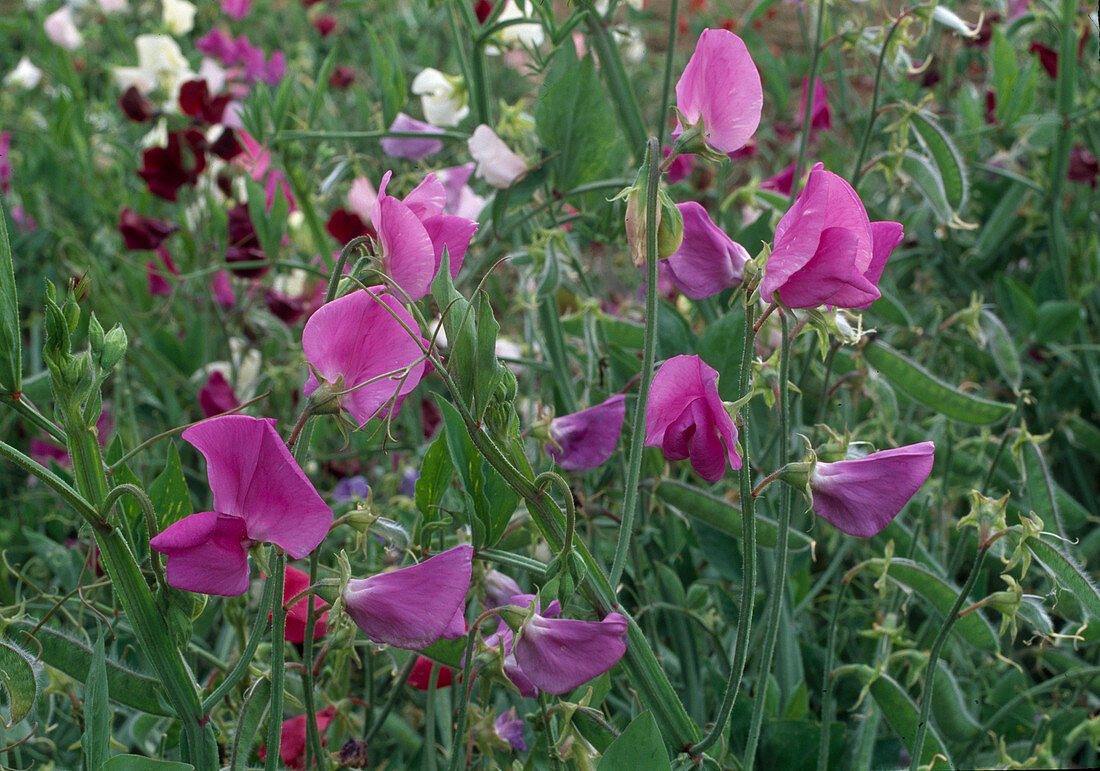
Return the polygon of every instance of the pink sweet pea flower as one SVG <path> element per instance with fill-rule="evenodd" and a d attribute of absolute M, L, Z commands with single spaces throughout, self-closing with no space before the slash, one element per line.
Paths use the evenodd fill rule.
<path fill-rule="evenodd" d="M 741 38 L 725 29 L 704 29 L 695 50 L 676 86 L 677 110 L 689 126 L 683 126 L 679 117 L 673 137 L 678 137 L 690 127 L 698 127 L 706 147 L 718 153 L 728 153 L 738 150 L 748 142 L 759 124 L 763 100 L 762 87 L 758 71 Z"/>
<path fill-rule="evenodd" d="M 220 269 L 214 274 L 211 285 L 211 289 L 216 303 L 221 307 L 227 309 L 232 308 L 236 303 L 236 296 L 233 288 L 231 279 L 227 271 Z"/>
<path fill-rule="evenodd" d="M 887 221 L 870 223 L 862 201 L 846 181 L 817 163 L 811 171 L 805 187 L 792 206 L 777 225 L 773 249 L 767 264 L 760 294 L 770 301 L 778 292 L 778 299 L 789 308 L 813 308 L 824 305 L 847 308 L 864 309 L 880 296 L 877 284 L 890 253 L 902 241 L 903 231 L 901 223 Z"/>
<path fill-rule="evenodd" d="M 485 590 L 487 607 L 492 608 L 512 604 L 512 598 L 522 594 L 522 590 L 513 578 L 496 570 L 492 569 L 487 571 L 483 580 L 483 585 Z"/>
<path fill-rule="evenodd" d="M 750 258 L 745 248 L 735 242 L 711 221 L 704 208 L 695 201 L 676 205 L 683 219 L 683 239 L 678 250 L 663 262 L 669 268 L 671 281 L 683 294 L 692 299 L 700 299 L 712 296 L 725 289 L 741 283 L 744 265 Z"/>
<path fill-rule="evenodd" d="M 647 408 L 645 446 L 661 447 L 665 457 L 670 460 L 690 459 L 693 469 L 707 481 L 714 482 L 723 477 L 727 462 L 733 470 L 741 469 L 742 461 L 736 450 L 737 431 L 718 394 L 717 385 L 718 373 L 697 356 L 681 355 L 667 360 L 654 376 Z"/>
<path fill-rule="evenodd" d="M 522 627 L 513 647 L 516 660 L 523 673 L 535 687 L 548 693 L 562 695 L 609 670 L 620 660 L 626 649 L 627 620 L 619 613 L 610 613 L 600 622 L 589 622 L 572 619 L 548 618 L 536 613 Z"/>
<path fill-rule="evenodd" d="M 502 189 L 509 187 L 527 172 L 527 166 L 523 159 L 513 152 L 488 125 L 482 124 L 477 127 L 468 141 L 468 150 L 477 164 L 476 176 L 484 179 L 491 186 Z"/>
<path fill-rule="evenodd" d="M 279 754 L 284 765 L 288 768 L 297 770 L 304 768 L 304 759 L 306 743 L 306 715 L 302 714 L 284 721 L 281 728 Z M 316 713 L 315 717 L 318 730 L 322 738 L 322 746 L 326 743 L 324 734 L 334 719 L 336 712 L 334 707 L 328 707 Z M 261 761 L 266 760 L 267 751 L 265 745 L 261 744 L 257 754 Z"/>
<path fill-rule="evenodd" d="M 272 168 L 270 151 L 260 144 L 243 129 L 239 134 L 239 142 L 243 151 L 234 161 L 246 170 L 252 178 L 263 185 L 265 192 L 265 210 L 270 214 L 276 193 L 281 192 L 288 202 L 290 212 L 296 211 L 297 207 L 287 181 L 280 170 Z"/>
<path fill-rule="evenodd" d="M 49 40 L 57 45 L 70 51 L 74 50 L 83 44 L 83 38 L 76 26 L 72 14 L 71 6 L 65 5 L 47 17 L 44 22 L 44 30 Z"/>
<path fill-rule="evenodd" d="M 813 96 L 813 105 L 810 120 L 811 133 L 820 130 L 831 130 L 831 113 L 828 102 L 828 92 L 821 79 L 815 78 Z M 795 122 L 795 126 L 802 126 L 804 122 L 808 97 L 808 76 L 803 78 L 801 89 L 801 98 Z"/>
<path fill-rule="evenodd" d="M 371 211 L 371 222 L 377 233 L 382 247 L 382 269 L 413 302 L 428 293 L 432 281 L 440 267 L 444 248 L 448 251 L 451 277 L 457 277 L 470 242 L 478 227 L 478 223 L 466 218 L 443 213 L 447 198 L 446 188 L 434 174 L 430 174 L 402 200 L 387 194 L 386 189 L 393 172 L 387 171 L 380 184 L 377 199 Z"/>
<path fill-rule="evenodd" d="M 221 0 L 221 7 L 223 12 L 232 19 L 239 20 L 245 17 L 248 13 L 250 9 L 251 0 Z"/>
<path fill-rule="evenodd" d="M 231 415 L 204 421 L 185 430 L 181 436 L 199 450 L 207 460 L 207 473 L 213 494 L 213 510 L 196 513 L 175 522 L 151 540 L 151 547 L 167 556 L 167 580 L 173 587 L 194 592 L 226 596 L 243 595 L 249 584 L 247 549 L 259 542 L 275 543 L 296 559 L 307 556 L 327 535 L 333 515 L 306 477 L 275 430 L 275 420 Z"/>
<path fill-rule="evenodd" d="M 935 448 L 931 440 L 921 443 L 873 453 L 858 459 L 833 462 L 817 462 L 809 480 L 814 511 L 847 534 L 862 537 L 871 537 L 886 527 L 921 486 L 932 470 Z"/>
<path fill-rule="evenodd" d="M 324 305 L 310 316 L 303 331 L 303 350 L 312 370 L 304 387 L 304 395 L 310 397 L 319 386 L 318 376 L 345 393 L 339 397 L 341 405 L 361 425 L 376 417 L 388 417 L 397 412 L 405 396 L 415 388 L 426 370 L 426 362 L 422 360 L 429 341 L 419 336 L 416 321 L 394 296 L 373 288 L 351 293 Z"/>
<path fill-rule="evenodd" d="M 471 578 L 473 550 L 470 545 L 460 545 L 413 566 L 349 581 L 343 595 L 345 607 L 355 624 L 373 641 L 409 650 L 419 650 L 444 637 L 454 640 L 466 633 L 463 616 L 464 602 Z"/>
<path fill-rule="evenodd" d="M 447 195 L 447 203 L 444 208 L 443 212 L 472 220 L 476 220 L 486 203 L 486 199 L 476 194 L 468 184 L 469 179 L 473 175 L 477 164 L 472 162 L 462 165 L 440 170 L 434 173 L 443 184 Z"/>
<path fill-rule="evenodd" d="M 398 113 L 394 120 L 389 128 L 389 132 L 413 132 L 424 134 L 424 138 L 396 137 L 385 137 L 380 140 L 380 146 L 385 153 L 393 157 L 417 161 L 439 152 L 443 149 L 443 141 L 430 135 L 436 135 L 440 132 L 435 126 L 415 119 L 403 113 Z"/>
<path fill-rule="evenodd" d="M 286 641 L 297 644 L 304 643 L 308 616 L 308 595 L 299 600 L 287 611 L 285 623 L 284 636 Z M 285 571 L 283 600 L 284 604 L 309 587 L 309 575 L 288 565 Z M 327 630 L 327 618 L 328 612 L 323 610 L 329 604 L 320 598 L 314 598 L 315 614 L 314 639 L 323 637 Z"/>
<path fill-rule="evenodd" d="M 625 395 L 617 394 L 599 404 L 569 415 L 559 416 L 549 423 L 549 432 L 552 442 L 546 445 L 547 452 L 563 470 L 585 470 L 598 467 L 608 460 L 616 447 L 625 415 Z"/>

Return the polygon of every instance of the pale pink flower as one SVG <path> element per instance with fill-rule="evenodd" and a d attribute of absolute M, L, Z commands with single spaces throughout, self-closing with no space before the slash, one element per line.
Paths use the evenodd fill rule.
<path fill-rule="evenodd" d="M 527 170 L 527 164 L 505 144 L 493 130 L 483 123 L 477 127 L 468 142 L 468 148 L 471 155 L 477 163 L 476 176 L 485 179 L 488 184 L 494 187 L 503 189 L 512 186 Z"/>

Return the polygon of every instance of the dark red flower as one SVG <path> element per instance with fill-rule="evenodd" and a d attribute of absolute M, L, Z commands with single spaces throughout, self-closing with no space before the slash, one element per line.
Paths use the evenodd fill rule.
<path fill-rule="evenodd" d="M 264 295 L 264 300 L 270 312 L 278 318 L 285 324 L 289 326 L 300 320 L 306 311 L 305 298 L 290 296 L 274 290 L 267 290 Z"/>
<path fill-rule="evenodd" d="M 127 249 L 134 250 L 155 250 L 177 227 L 173 224 L 141 215 L 129 208 L 125 208 L 120 211 L 118 229 L 122 236 Z"/>
<path fill-rule="evenodd" d="M 214 370 L 209 376 L 199 393 L 199 402 L 204 415 L 209 418 L 233 409 L 239 406 L 239 402 L 232 387 L 220 371 Z"/>
<path fill-rule="evenodd" d="M 329 78 L 328 83 L 331 88 L 342 90 L 348 88 L 355 79 L 354 69 L 346 65 L 337 65 L 334 69 Z"/>
<path fill-rule="evenodd" d="M 494 8 L 494 3 L 489 0 L 477 0 L 474 4 L 475 13 L 480 24 L 484 24 L 491 14 Z"/>
<path fill-rule="evenodd" d="M 213 97 L 205 80 L 191 80 L 182 84 L 178 99 L 181 110 L 188 116 L 200 118 L 207 123 L 216 124 L 221 122 L 226 107 L 231 99 L 230 94 L 221 94 Z"/>
<path fill-rule="evenodd" d="M 147 283 L 148 293 L 152 296 L 167 296 L 172 294 L 173 288 L 166 278 L 166 274 L 178 275 L 179 271 L 166 250 L 163 246 L 156 249 L 157 260 L 151 259 L 146 262 Z"/>
<path fill-rule="evenodd" d="M 313 24 L 322 37 L 326 37 L 334 32 L 337 26 L 337 22 L 335 18 L 329 15 L 322 15 L 313 20 Z"/>
<path fill-rule="evenodd" d="M 119 106 L 129 120 L 140 123 L 147 121 L 160 113 L 155 105 L 134 86 L 130 86 L 119 98 Z"/>
<path fill-rule="evenodd" d="M 1041 65 L 1051 79 L 1056 79 L 1058 71 L 1058 52 L 1042 43 L 1037 41 L 1030 43 L 1029 52 L 1037 54 Z"/>
<path fill-rule="evenodd" d="M 1000 124 L 996 117 L 996 111 L 997 97 L 994 91 L 988 89 L 985 93 L 985 118 L 987 123 L 995 126 Z"/>
<path fill-rule="evenodd" d="M 1095 156 L 1080 144 L 1071 149 L 1067 174 L 1067 180 L 1088 184 L 1095 189 L 1097 185 L 1097 178 L 1100 171 L 1100 164 Z"/>
<path fill-rule="evenodd" d="M 226 251 L 226 263 L 264 261 L 265 256 L 246 204 L 238 204 L 228 211 L 228 245 Z M 235 268 L 230 265 L 230 269 L 238 276 L 252 278 L 264 275 L 269 269 L 267 265 Z"/>
<path fill-rule="evenodd" d="M 218 137 L 209 147 L 210 152 L 225 161 L 229 161 L 242 153 L 243 149 L 237 138 L 233 129 L 226 127 L 222 131 Z"/>
<path fill-rule="evenodd" d="M 342 208 L 335 209 L 326 224 L 326 231 L 342 245 L 347 243 L 356 237 L 365 236 L 373 238 L 377 237 L 376 231 L 369 225 L 363 222 L 357 214 Z"/>
<path fill-rule="evenodd" d="M 1001 18 L 999 13 L 994 12 L 988 14 L 983 17 L 981 25 L 976 36 L 972 38 L 964 38 L 963 43 L 965 46 L 975 48 L 987 48 L 992 38 L 992 25 L 997 22 L 1000 22 Z"/>
<path fill-rule="evenodd" d="M 137 173 L 145 180 L 152 194 L 170 201 L 176 202 L 179 188 L 185 185 L 194 185 L 206 166 L 206 143 L 202 133 L 194 129 L 169 132 L 167 146 L 146 149 L 142 155 L 143 166 Z"/>

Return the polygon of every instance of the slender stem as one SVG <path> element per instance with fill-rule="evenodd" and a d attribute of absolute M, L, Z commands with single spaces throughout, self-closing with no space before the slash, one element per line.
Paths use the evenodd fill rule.
<path fill-rule="evenodd" d="M 662 88 L 662 96 L 659 104 L 660 110 L 658 116 L 656 134 L 659 144 L 663 146 L 667 129 L 669 100 L 674 63 L 674 59 L 678 22 L 678 12 L 679 0 L 671 0 L 669 8 L 669 26 L 666 51 L 666 57 Z"/>
<path fill-rule="evenodd" d="M 19 413 L 48 434 L 56 441 L 64 443 L 66 439 L 65 433 L 61 428 L 44 416 L 28 402 L 24 396 L 17 398 L 8 393 L 0 393 L 0 403 L 6 404 L 12 409 Z"/>
<path fill-rule="evenodd" d="M 601 19 L 589 2 L 585 2 L 586 10 L 586 22 L 590 35 L 590 39 L 601 64 L 600 71 L 604 78 L 613 103 L 617 109 L 622 127 L 626 134 L 632 154 L 637 154 L 645 147 L 647 142 L 645 129 L 637 99 L 626 75 L 617 48 L 611 40 Z"/>
<path fill-rule="evenodd" d="M 314 663 L 313 658 L 314 634 L 317 617 L 315 602 L 316 598 L 314 591 L 309 591 L 307 602 L 307 614 L 303 647 L 303 661 L 305 665 L 303 676 L 303 700 L 306 714 L 307 744 L 305 750 L 305 769 L 311 769 L 311 755 L 317 758 L 318 767 L 323 771 L 328 767 L 327 759 L 323 751 L 316 719 L 316 708 L 314 696 Z M 314 549 L 309 558 L 309 580 L 311 588 L 317 582 L 318 560 L 318 549 Z"/>
<path fill-rule="evenodd" d="M 122 496 L 127 494 L 136 500 L 142 511 L 146 523 L 148 539 L 152 540 L 159 533 L 158 524 L 152 502 L 144 490 L 130 483 L 125 483 L 117 486 L 108 493 L 103 505 L 103 518 L 109 522 L 112 511 L 117 502 Z M 150 549 L 149 554 L 150 559 L 158 585 L 163 592 L 168 588 L 163 565 L 159 553 L 154 549 Z"/>
<path fill-rule="evenodd" d="M 749 735 L 744 755 L 744 770 L 749 771 L 753 768 L 762 725 L 765 701 L 763 692 L 772 667 L 782 609 L 787 587 L 788 539 L 781 536 L 776 543 L 774 584 L 763 642 L 763 654 L 760 665 L 758 687 L 760 694 L 754 703 Z M 781 317 L 782 331 L 780 359 L 779 385 L 781 406 L 779 418 L 780 424 L 778 439 L 780 443 L 779 461 L 782 466 L 789 461 L 790 433 L 790 398 L 789 379 L 790 359 L 789 318 L 784 312 Z M 785 484 L 781 492 L 781 500 L 778 521 L 778 533 L 788 533 L 791 517 L 791 489 Z"/>
<path fill-rule="evenodd" d="M 561 554 L 564 555 L 571 550 L 574 538 L 576 516 L 572 490 L 566 480 L 555 472 L 549 471 L 542 473 L 535 477 L 534 484 L 541 490 L 546 490 L 551 483 L 557 484 L 565 502 L 566 522 L 566 527 Z"/>
<path fill-rule="evenodd" d="M 452 5 L 452 31 L 455 31 L 457 25 L 453 21 L 453 8 L 457 7 L 468 30 L 468 37 L 473 40 L 472 51 L 468 65 L 469 69 L 467 89 L 471 96 L 477 124 L 487 124 L 489 120 L 489 97 L 486 72 L 484 47 L 488 39 L 489 32 L 481 30 L 471 4 L 462 0 L 456 0 Z M 456 32 L 456 44 L 461 45 L 457 37 Z"/>
<path fill-rule="evenodd" d="M 276 553 L 270 581 L 273 585 L 271 641 L 271 682 L 272 686 L 269 718 L 267 745 L 268 749 L 265 771 L 277 771 L 279 754 L 276 748 L 280 746 L 284 696 L 284 676 L 285 672 L 284 645 L 284 637 L 286 613 L 282 601 L 286 561 L 286 554 L 276 547 Z"/>
<path fill-rule="evenodd" d="M 327 303 L 332 302 L 335 298 L 339 283 L 343 275 L 344 268 L 352 252 L 362 245 L 370 243 L 371 239 L 365 236 L 357 236 L 349 241 L 342 249 L 330 275 L 325 297 L 324 302 Z"/>
<path fill-rule="evenodd" d="M 940 652 L 945 641 L 977 579 L 989 550 L 992 540 L 981 545 L 976 559 L 970 573 L 953 606 L 944 621 L 930 651 L 928 661 L 925 670 L 926 674 L 921 702 L 921 710 L 910 762 L 910 771 L 917 771 L 920 765 L 920 760 L 928 725 L 935 681 L 934 675 L 936 671 Z"/>
<path fill-rule="evenodd" d="M 647 155 L 649 170 L 646 191 L 646 310 L 641 378 L 631 431 L 630 451 L 625 476 L 621 526 L 609 580 L 611 587 L 616 587 L 623 573 L 633 527 L 637 503 L 645 430 L 646 409 L 656 353 L 658 272 L 657 257 L 657 196 L 660 180 L 659 161 L 660 147 L 655 137 L 648 141 Z"/>
<path fill-rule="evenodd" d="M 83 496 L 50 470 L 15 448 L 0 440 L 0 455 L 29 473 L 39 478 L 63 499 L 90 525 L 97 531 L 107 531 L 111 528 L 95 508 Z"/>
<path fill-rule="evenodd" d="M 416 655 L 410 655 L 394 683 L 386 702 L 372 724 L 363 741 L 368 744 L 376 733 L 381 727 L 392 710 L 401 691 L 409 677 L 416 661 Z M 373 712 L 373 703 L 370 708 Z"/>
<path fill-rule="evenodd" d="M 835 716 L 835 702 L 832 691 L 832 672 L 835 660 L 835 651 L 839 612 L 844 594 L 848 584 L 842 581 L 838 593 L 834 599 L 828 635 L 825 664 L 822 677 L 822 704 L 821 727 L 817 771 L 827 771 L 829 755 L 831 731 L 831 725 Z M 846 544 L 853 543 L 849 539 Z"/>
<path fill-rule="evenodd" d="M 798 193 L 798 182 L 801 178 L 811 129 L 816 80 L 822 45 L 822 39 L 823 21 L 825 13 L 825 0 L 819 0 L 817 7 L 817 15 L 812 56 L 806 91 L 806 101 L 803 114 L 803 122 L 799 146 L 789 200 L 793 205 Z"/>
<path fill-rule="evenodd" d="M 476 558 L 506 565 L 531 573 L 537 578 L 542 578 L 545 574 L 546 565 L 538 561 L 510 553 L 493 549 L 483 549 L 476 554 Z"/>
<path fill-rule="evenodd" d="M 237 661 L 215 690 L 202 701 L 202 711 L 204 715 L 209 714 L 225 696 L 247 673 L 256 650 L 263 636 L 263 632 L 269 621 L 267 611 L 272 605 L 274 594 L 274 582 L 269 579 L 265 583 L 263 592 L 258 611 L 252 625 L 247 642 Z"/>
<path fill-rule="evenodd" d="M 751 493 L 751 466 L 748 409 L 742 409 L 739 436 L 743 464 L 739 472 L 742 524 L 741 550 L 742 554 L 742 590 L 733 657 L 728 683 L 714 725 L 704 738 L 689 749 L 690 755 L 699 756 L 713 746 L 723 733 L 737 698 L 747 659 L 756 585 L 756 529 L 755 500 Z M 739 382 L 739 389 L 742 399 L 750 393 L 752 364 L 755 336 L 754 327 L 755 303 L 745 302 L 745 334 Z"/>

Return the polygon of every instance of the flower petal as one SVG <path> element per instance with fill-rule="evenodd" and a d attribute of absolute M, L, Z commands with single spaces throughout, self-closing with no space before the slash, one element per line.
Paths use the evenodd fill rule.
<path fill-rule="evenodd" d="M 610 458 L 617 444 L 625 415 L 625 395 L 615 394 L 604 402 L 572 414 L 559 417 L 551 421 L 549 428 L 550 435 L 556 445 L 547 443 L 547 451 L 560 467 L 567 470 L 584 470 L 598 467 Z"/>
<path fill-rule="evenodd" d="M 190 515 L 174 523 L 150 540 L 150 548 L 167 555 L 166 574 L 168 583 L 175 588 L 200 593 L 224 596 L 239 596 L 248 590 L 249 574 L 246 549 L 249 540 L 243 519 L 207 511 Z"/>
<path fill-rule="evenodd" d="M 519 668 L 535 687 L 552 694 L 561 695 L 609 670 L 620 660 L 626 649 L 627 621 L 621 614 L 610 613 L 601 622 L 588 622 L 572 619 L 549 619 L 537 614 L 527 622 L 513 648 Z"/>
<path fill-rule="evenodd" d="M 671 270 L 673 284 L 686 296 L 693 299 L 701 299 L 712 296 L 741 282 L 744 265 L 750 258 L 745 248 L 733 241 L 711 221 L 704 208 L 695 201 L 676 205 L 684 222 L 683 237 L 680 248 L 664 262 Z"/>
<path fill-rule="evenodd" d="M 728 153 L 739 149 L 747 143 L 759 124 L 762 109 L 763 95 L 759 73 L 741 38 L 725 29 L 705 29 L 700 36 L 696 49 L 676 85 L 677 108 L 692 124 L 703 118 L 705 143 L 717 152 Z M 677 134 L 684 128 L 677 123 Z"/>
<path fill-rule="evenodd" d="M 413 301 L 420 299 L 428 293 L 434 273 L 435 250 L 430 237 L 420 220 L 406 204 L 394 197 L 380 191 L 378 199 L 372 211 L 371 219 L 382 247 L 382 260 L 383 270 L 404 293 Z"/>

